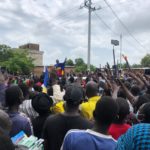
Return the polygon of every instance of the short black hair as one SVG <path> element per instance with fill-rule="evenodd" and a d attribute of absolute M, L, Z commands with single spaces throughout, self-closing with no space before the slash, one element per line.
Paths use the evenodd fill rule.
<path fill-rule="evenodd" d="M 135 112 L 138 111 L 138 110 L 142 104 L 143 105 L 145 103 L 146 103 L 150 102 L 150 95 L 149 94 L 145 94 L 141 96 L 140 95 L 138 99 L 134 105 L 134 110 Z"/>
<path fill-rule="evenodd" d="M 112 94 L 111 93 L 111 89 L 109 89 L 105 88 L 103 94 L 105 96 L 111 96 Z"/>
<path fill-rule="evenodd" d="M 120 97 L 126 99 L 127 98 L 125 93 L 123 89 L 124 88 L 120 88 L 117 94 L 117 97 Z"/>
<path fill-rule="evenodd" d="M 29 96 L 29 87 L 25 84 L 19 84 L 19 86 L 23 93 L 24 98 L 25 97 Z"/>
<path fill-rule="evenodd" d="M 127 88 L 129 91 L 131 88 L 131 83 L 129 81 L 125 81 L 124 84 Z"/>
<path fill-rule="evenodd" d="M 96 122 L 102 124 L 106 125 L 110 125 L 113 121 L 117 115 L 118 113 L 118 106 L 114 99 L 113 98 L 108 96 L 105 96 L 103 97 L 97 102 L 96 107 L 93 113 L 94 118 Z"/>
<path fill-rule="evenodd" d="M 0 150 L 15 150 L 15 146 L 13 144 L 10 138 L 6 136 L 2 135 L 0 135 Z"/>
<path fill-rule="evenodd" d="M 146 123 L 150 123 L 150 102 L 145 104 L 144 105 L 142 109 L 141 108 L 141 113 L 144 114 L 144 120 L 141 122 Z"/>
<path fill-rule="evenodd" d="M 7 88 L 5 92 L 6 106 L 10 107 L 16 105 L 20 105 L 22 102 L 22 97 L 23 99 L 22 95 L 23 97 L 21 89 L 17 86 L 11 86 L 13 87 L 9 87 L 8 90 Z"/>
<path fill-rule="evenodd" d="M 121 98 L 117 98 L 116 101 L 116 102 L 118 105 L 119 110 L 118 113 L 118 117 L 115 117 L 117 118 L 113 121 L 116 123 L 124 123 L 122 122 L 126 119 L 127 115 L 131 112 L 130 111 L 129 105 L 126 99 Z"/>
<path fill-rule="evenodd" d="M 70 83 L 74 83 L 74 77 L 72 75 L 69 79 Z"/>
<path fill-rule="evenodd" d="M 131 87 L 131 93 L 135 96 L 139 96 L 140 94 L 140 88 L 136 85 L 135 85 Z"/>

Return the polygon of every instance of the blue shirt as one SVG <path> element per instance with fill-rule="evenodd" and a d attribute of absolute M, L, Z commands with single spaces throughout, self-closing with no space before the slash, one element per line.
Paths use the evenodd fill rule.
<path fill-rule="evenodd" d="M 145 124 L 141 123 L 139 124 L 138 124 L 129 129 L 127 132 L 118 139 L 117 150 L 150 150 L 150 124 Z"/>
<path fill-rule="evenodd" d="M 116 146 L 116 142 L 112 137 L 108 135 L 104 135 L 91 130 L 70 130 L 66 135 L 64 142 L 62 146 L 61 150 L 115 150 Z"/>
<path fill-rule="evenodd" d="M 20 112 L 13 113 L 7 112 L 12 122 L 12 127 L 10 133 L 10 137 L 12 137 L 19 133 L 19 132 L 23 130 L 25 133 L 26 134 L 29 136 L 32 134 L 31 129 L 31 125 L 30 120 L 22 113 L 18 113 Z"/>

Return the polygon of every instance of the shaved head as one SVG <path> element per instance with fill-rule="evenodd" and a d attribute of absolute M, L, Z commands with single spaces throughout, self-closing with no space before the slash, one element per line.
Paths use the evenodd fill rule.
<path fill-rule="evenodd" d="M 86 86 L 86 94 L 88 98 L 95 96 L 97 96 L 98 92 L 98 87 L 97 83 L 96 83 L 93 81 L 89 81 Z"/>

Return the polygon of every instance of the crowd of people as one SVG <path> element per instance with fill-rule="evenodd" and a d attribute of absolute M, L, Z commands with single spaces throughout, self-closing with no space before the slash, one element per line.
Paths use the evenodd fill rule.
<path fill-rule="evenodd" d="M 75 74 L 76 73 L 65 74 L 59 78 L 55 70 L 54 70 L 49 73 L 49 78 L 47 86 L 45 91 L 43 86 L 44 80 L 44 75 L 39 78 L 37 77 L 28 78 L 19 76 L 8 75 L 0 73 L 0 150 L 13 150 L 18 148 L 11 140 L 11 136 L 12 138 L 22 130 L 28 136 L 33 135 L 44 140 L 44 150 L 122 150 L 150 150 L 150 133 L 149 135 L 150 127 L 150 76 L 144 74 L 140 72 L 127 71 L 121 72 L 116 76 L 114 76 L 112 71 L 108 68 L 103 71 L 101 69 L 91 73 L 90 72 Z"/>

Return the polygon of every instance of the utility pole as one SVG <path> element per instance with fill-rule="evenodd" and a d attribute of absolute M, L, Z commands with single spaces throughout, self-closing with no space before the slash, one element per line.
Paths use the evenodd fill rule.
<path fill-rule="evenodd" d="M 87 70 L 90 71 L 90 61 L 91 47 L 91 0 L 89 0 L 88 10 L 89 12 L 88 27 L 88 50 L 87 63 Z"/>
<path fill-rule="evenodd" d="M 90 66 L 91 62 L 90 64 L 91 54 L 91 12 L 94 11 L 95 11 L 101 8 L 102 7 L 95 8 L 97 7 L 92 7 L 92 3 L 91 0 L 85 0 L 84 3 L 84 5 L 82 6 L 80 6 L 80 8 L 84 8 L 82 7 L 88 8 L 88 46 L 87 61 L 87 70 L 90 71 Z"/>

